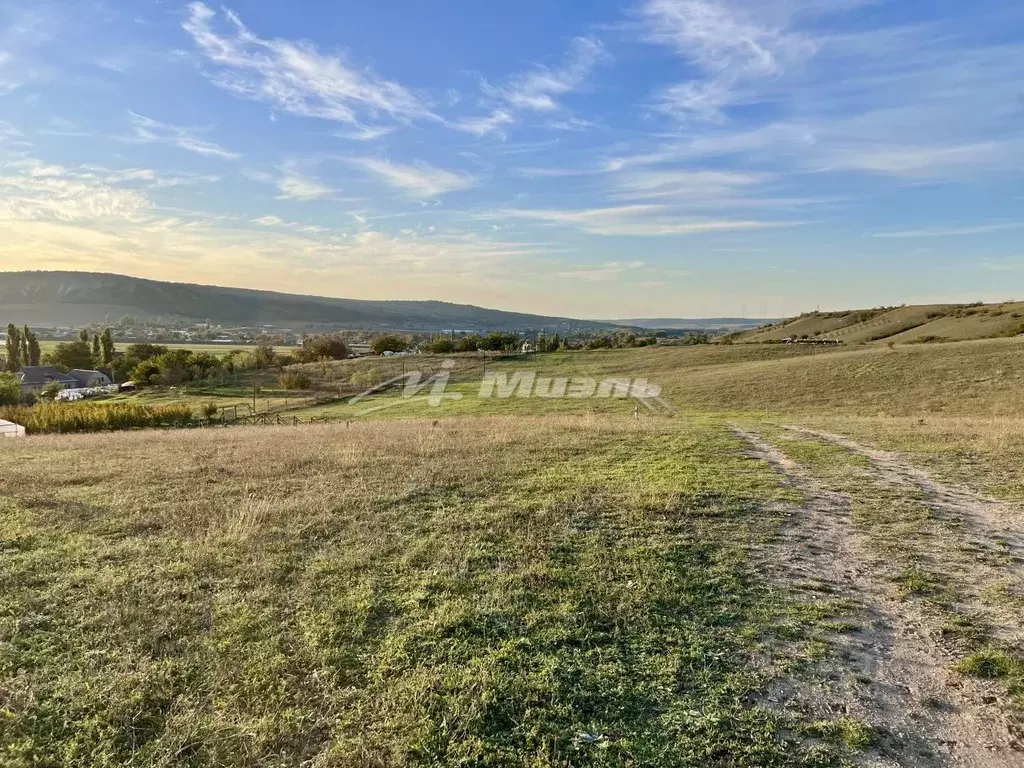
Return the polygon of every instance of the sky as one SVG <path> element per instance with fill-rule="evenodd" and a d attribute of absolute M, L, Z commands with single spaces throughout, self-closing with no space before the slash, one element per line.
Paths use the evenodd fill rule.
<path fill-rule="evenodd" d="M 65 269 L 353 298 L 442 300 L 544 314 L 597 318 L 732 316 L 777 317 L 813 310 L 928 302 L 1024 299 L 1024 6 L 999 0 L 535 0 L 229 1 L 228 5 L 170 0 L 0 0 L 0 270 Z"/>

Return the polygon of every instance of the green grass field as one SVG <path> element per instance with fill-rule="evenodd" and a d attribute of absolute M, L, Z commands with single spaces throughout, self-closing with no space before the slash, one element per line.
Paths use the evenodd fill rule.
<path fill-rule="evenodd" d="M 336 424 L 132 432 L 0 441 L 0 749 L 0 765 L 675 766 L 1018 765 L 1024 713 L 1024 459 L 1021 414 L 1024 344 L 1015 339 L 952 344 L 838 349 L 752 345 L 556 353 L 486 364 L 490 373 L 643 378 L 659 385 L 671 409 L 633 413 L 636 401 L 477 397 L 483 362 L 460 360 L 447 392 L 464 395 L 437 407 L 393 393 L 290 413 L 336 417 Z M 374 366 L 383 377 L 416 365 L 436 373 L 443 359 L 354 360 L 318 368 L 323 381 L 341 385 Z"/>

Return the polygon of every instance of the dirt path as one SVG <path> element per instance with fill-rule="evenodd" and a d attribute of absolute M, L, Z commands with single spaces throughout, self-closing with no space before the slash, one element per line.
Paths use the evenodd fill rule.
<path fill-rule="evenodd" d="M 864 446 L 844 436 L 818 430 L 786 425 L 785 429 L 794 433 L 808 435 L 845 448 L 868 459 L 890 485 L 909 489 L 919 489 L 927 495 L 929 504 L 935 513 L 948 519 L 962 522 L 973 532 L 990 541 L 997 541 L 1018 557 L 1024 558 L 1024 512 L 1000 501 L 984 497 L 965 488 L 943 484 L 926 471 L 911 465 L 896 454 Z"/>
<path fill-rule="evenodd" d="M 779 578 L 809 600 L 838 597 L 850 602 L 858 630 L 837 635 L 838 653 L 817 663 L 810 678 L 796 680 L 777 694 L 779 703 L 790 707 L 801 702 L 830 717 L 852 716 L 872 724 L 882 736 L 864 761 L 869 765 L 985 767 L 1024 766 L 1024 746 L 1016 742 L 1002 714 L 992 687 L 952 672 L 953 661 L 933 638 L 928 619 L 913 603 L 900 600 L 886 577 L 887 565 L 873 552 L 865 536 L 852 522 L 850 496 L 827 489 L 760 434 L 736 428 L 734 432 L 748 442 L 752 455 L 768 462 L 784 476 L 786 483 L 800 490 L 807 500 L 802 507 L 791 509 L 781 540 L 769 558 Z"/>

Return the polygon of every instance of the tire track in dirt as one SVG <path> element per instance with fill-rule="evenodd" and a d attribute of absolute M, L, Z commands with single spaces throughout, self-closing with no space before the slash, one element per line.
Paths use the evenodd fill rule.
<path fill-rule="evenodd" d="M 1013 737 L 988 685 L 952 672 L 953 660 L 931 638 L 927 619 L 913 603 L 899 600 L 884 576 L 887 565 L 873 553 L 865 536 L 852 524 L 851 497 L 826 488 L 757 432 L 734 428 L 734 432 L 751 446 L 751 455 L 770 463 L 783 477 L 786 484 L 801 491 L 807 500 L 801 507 L 789 509 L 790 517 L 767 563 L 788 587 L 800 589 L 800 581 L 812 580 L 812 593 L 830 593 L 855 603 L 859 630 L 839 635 L 833 643 L 839 647 L 837 657 L 819 662 L 811 680 L 793 679 L 790 690 L 777 697 L 784 706 L 792 695 L 792 706 L 808 700 L 812 709 L 834 717 L 846 714 L 866 721 L 880 730 L 881 737 L 864 761 L 870 765 L 976 768 L 995 768 L 1024 766 L 1024 748 Z"/>
<path fill-rule="evenodd" d="M 1005 503 L 984 497 L 965 488 L 950 486 L 939 481 L 927 471 L 913 466 L 894 453 L 868 447 L 842 435 L 784 424 L 783 429 L 794 433 L 807 435 L 845 448 L 868 459 L 891 486 L 922 490 L 927 495 L 929 505 L 935 513 L 953 521 L 962 521 L 972 533 L 979 535 L 986 541 L 999 540 L 1017 558 L 1024 559 L 1024 512 Z"/>

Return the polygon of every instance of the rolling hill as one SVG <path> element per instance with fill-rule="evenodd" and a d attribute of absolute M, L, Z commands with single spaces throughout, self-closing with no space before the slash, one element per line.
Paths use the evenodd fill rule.
<path fill-rule="evenodd" d="M 969 340 L 1017 336 L 1024 333 L 1024 302 L 1006 302 L 999 304 L 960 304 L 920 305 L 845 311 L 807 313 L 788 321 L 765 326 L 733 336 L 733 341 L 751 343 L 779 341 L 790 338 L 837 339 L 847 344 L 874 343 L 922 343 Z"/>
<path fill-rule="evenodd" d="M 532 315 L 436 301 L 372 301 L 287 294 L 275 292 L 155 281 L 112 274 L 72 272 L 0 272 L 0 305 L 3 321 L 20 324 L 69 326 L 114 320 L 126 314 L 143 319 L 184 320 L 231 326 L 273 325 L 299 331 L 332 328 L 388 329 L 409 331 L 478 330 L 603 330 L 617 327 L 609 323 Z"/>
<path fill-rule="evenodd" d="M 667 330 L 742 331 L 755 328 L 768 322 L 779 322 L 775 319 L 771 320 L 730 317 L 717 317 L 715 318 L 642 318 L 620 319 L 608 321 L 618 325 L 654 330 L 662 329 Z"/>

